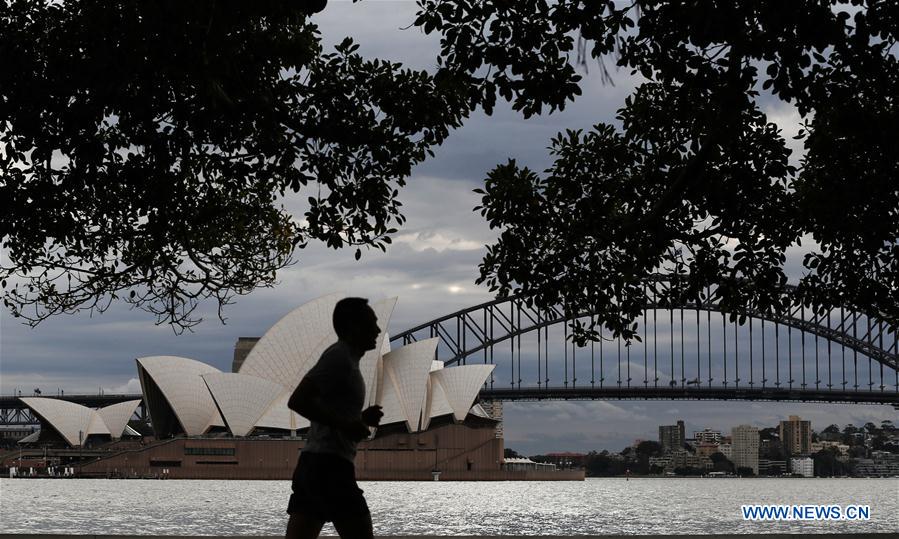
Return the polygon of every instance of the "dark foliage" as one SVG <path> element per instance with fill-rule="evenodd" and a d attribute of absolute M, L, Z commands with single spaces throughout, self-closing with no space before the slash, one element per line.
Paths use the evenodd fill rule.
<path fill-rule="evenodd" d="M 814 475 L 817 477 L 827 477 L 851 475 L 852 469 L 850 464 L 839 459 L 839 451 L 834 448 L 827 448 L 811 455 L 814 466 Z"/>
<path fill-rule="evenodd" d="M 734 465 L 726 456 L 719 452 L 717 452 L 710 455 L 710 459 L 713 463 L 713 471 L 720 472 L 733 473 L 735 469 Z"/>
<path fill-rule="evenodd" d="M 594 451 L 590 452 L 585 460 L 585 472 L 588 477 L 608 477 L 624 475 L 628 469 L 627 465 L 624 460 L 614 458 L 605 450 L 599 453 Z"/>
<path fill-rule="evenodd" d="M 652 440 L 644 440 L 639 443 L 636 448 L 636 453 L 638 458 L 647 457 L 645 458 L 659 456 L 662 454 L 662 447 L 660 443 Z"/>
<path fill-rule="evenodd" d="M 576 339 L 596 338 L 602 325 L 616 335 L 635 336 L 635 320 L 648 300 L 647 278 L 662 275 L 674 280 L 662 302 L 717 302 L 735 317 L 749 309 L 778 314 L 797 301 L 821 313 L 840 305 L 899 323 L 899 113 L 899 60 L 894 46 L 899 35 L 899 6 L 893 0 L 687 1 L 638 0 L 628 3 L 575 0 L 516 2 L 504 0 L 421 0 L 417 26 L 440 35 L 442 66 L 470 79 L 472 104 L 489 112 L 503 98 L 526 117 L 562 108 L 573 99 L 584 99 L 576 63 L 598 60 L 607 78 L 606 62 L 643 78 L 618 113 L 617 124 L 599 123 L 592 130 L 560 132 L 549 144 L 554 164 L 541 174 L 509 161 L 488 173 L 479 211 L 501 235 L 482 261 L 480 281 L 499 293 L 521 293 L 543 308 L 562 304 L 567 311 L 594 315 L 585 327 L 576 327 Z M 801 117 L 804 157 L 793 164 L 784 136 L 762 109 L 762 102 L 791 104 Z M 784 294 L 786 252 L 798 246 L 809 250 L 795 296 Z"/>
<path fill-rule="evenodd" d="M 414 165 L 424 159 L 468 113 L 467 97 L 446 73 L 437 77 L 393 63 L 361 58 L 349 37 L 331 53 L 321 50 L 318 31 L 306 14 L 324 8 L 324 2 L 161 1 L 149 2 L 4 0 L 0 2 L 0 190 L 0 237 L 6 258 L 0 270 L 6 306 L 33 324 L 51 315 L 105 307 L 116 298 L 156 314 L 159 320 L 182 330 L 198 321 L 192 313 L 200 300 L 214 297 L 222 306 L 231 296 L 274 284 L 277 271 L 291 262 L 296 249 L 317 240 L 336 248 L 385 248 L 394 226 L 404 223 L 397 195 Z M 309 204 L 302 219 L 287 212 L 278 201 L 289 193 L 303 193 Z"/>
<path fill-rule="evenodd" d="M 706 474 L 705 470 L 693 467 L 686 466 L 688 467 L 678 467 L 673 470 L 673 474 L 680 476 L 700 476 Z"/>

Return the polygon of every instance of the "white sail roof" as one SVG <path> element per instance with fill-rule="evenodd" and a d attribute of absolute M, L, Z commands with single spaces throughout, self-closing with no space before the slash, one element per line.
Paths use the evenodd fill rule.
<path fill-rule="evenodd" d="M 377 402 L 382 408 L 383 415 L 380 421 L 380 425 L 387 425 L 402 422 L 406 420 L 404 409 L 399 395 L 398 384 L 394 381 L 391 371 L 385 369 L 379 394 L 379 401 Z"/>
<path fill-rule="evenodd" d="M 378 397 L 378 387 L 381 383 L 382 355 L 385 341 L 389 341 L 386 331 L 396 303 L 398 298 L 394 297 L 376 302 L 370 306 L 377 317 L 380 330 L 376 346 L 373 350 L 366 352 L 360 361 L 359 365 L 366 387 L 366 406 L 374 405 Z"/>
<path fill-rule="evenodd" d="M 175 356 L 152 356 L 137 359 L 137 363 L 159 388 L 170 405 L 186 434 L 191 435 L 202 435 L 213 425 L 217 423 L 221 424 L 221 418 L 214 401 L 202 378 L 202 375 L 222 372 L 216 368 L 196 360 Z"/>
<path fill-rule="evenodd" d="M 429 393 L 427 407 L 427 413 L 428 423 L 434 418 L 453 413 L 453 409 L 446 395 L 446 391 L 438 378 L 434 374 L 433 370 L 429 375 L 429 384 L 428 389 Z M 422 427 L 427 428 L 427 424 Z"/>
<path fill-rule="evenodd" d="M 135 400 L 125 401 L 101 408 L 97 412 L 108 429 L 113 438 L 120 438 L 125 430 L 128 422 L 141 402 L 140 398 Z"/>
<path fill-rule="evenodd" d="M 227 427 L 233 436 L 246 436 L 254 427 L 258 421 L 278 397 L 285 393 L 286 389 L 281 385 L 266 379 L 243 374 L 221 372 L 202 375 L 204 380 Z"/>
<path fill-rule="evenodd" d="M 311 426 L 309 420 L 290 410 L 287 405 L 291 391 L 286 391 L 276 398 L 262 416 L 256 423 L 256 427 L 262 427 L 287 430 L 291 431 Z"/>
<path fill-rule="evenodd" d="M 431 364 L 439 339 L 433 338 L 426 340 L 412 343 L 391 352 L 384 357 L 384 370 L 389 375 L 384 377 L 384 383 L 393 385 L 402 414 L 409 431 L 414 433 L 420 429 L 422 413 L 427 406 L 427 386 Z"/>
<path fill-rule="evenodd" d="M 91 418 L 88 428 L 88 434 L 111 434 L 108 428 L 100 415 L 94 410 L 90 410 L 93 412 Z"/>
<path fill-rule="evenodd" d="M 240 374 L 246 374 L 266 379 L 290 388 L 296 387 L 302 378 L 315 363 L 325 349 L 337 340 L 332 321 L 333 310 L 337 302 L 345 296 L 341 292 L 321 297 L 306 303 L 284 316 L 261 337 L 248 354 L 239 371 Z"/>
<path fill-rule="evenodd" d="M 109 434 L 108 428 L 103 424 L 102 420 L 98 421 L 96 411 L 78 404 L 55 398 L 24 397 L 19 399 L 64 438 L 70 446 L 79 446 L 92 434 Z"/>
<path fill-rule="evenodd" d="M 464 420 L 473 404 L 481 388 L 495 367 L 494 365 L 465 365 L 456 367 L 437 370 L 431 373 L 432 381 L 436 379 L 445 392 L 446 399 L 451 407 L 454 418 L 458 421 Z M 431 417 L 434 417 L 432 409 Z"/>
<path fill-rule="evenodd" d="M 24 444 L 38 442 L 41 432 L 42 431 L 38 430 L 17 441 L 17 444 Z"/>
<path fill-rule="evenodd" d="M 471 414 L 480 417 L 489 419 L 493 419 L 480 404 L 475 404 L 470 410 Z"/>
<path fill-rule="evenodd" d="M 374 383 L 374 402 L 370 402 L 369 405 L 374 404 L 380 404 L 382 400 L 384 388 L 384 380 L 383 357 L 391 351 L 390 338 L 386 331 L 383 335 L 381 350 L 377 363 L 376 375 Z M 370 386 L 367 380 L 366 382 L 367 393 L 370 395 L 368 389 Z"/>

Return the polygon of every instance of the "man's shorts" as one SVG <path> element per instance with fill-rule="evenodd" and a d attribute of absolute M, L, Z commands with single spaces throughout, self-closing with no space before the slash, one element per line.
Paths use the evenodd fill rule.
<path fill-rule="evenodd" d="M 333 454 L 302 452 L 292 479 L 292 494 L 289 501 L 287 512 L 291 514 L 301 514 L 326 522 L 369 515 L 369 509 L 363 496 L 363 492 L 356 483 L 354 464 L 341 457 Z"/>

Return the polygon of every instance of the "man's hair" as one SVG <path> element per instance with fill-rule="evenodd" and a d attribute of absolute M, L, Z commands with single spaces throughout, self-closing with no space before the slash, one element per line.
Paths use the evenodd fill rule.
<path fill-rule="evenodd" d="M 338 336 L 342 338 L 351 332 L 353 327 L 361 323 L 363 315 L 369 311 L 368 300 L 364 298 L 354 297 L 349 297 L 338 301 L 335 307 L 332 318 L 333 327 Z"/>

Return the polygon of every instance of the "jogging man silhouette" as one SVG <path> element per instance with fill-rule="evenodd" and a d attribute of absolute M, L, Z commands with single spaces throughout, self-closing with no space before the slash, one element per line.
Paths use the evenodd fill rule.
<path fill-rule="evenodd" d="M 337 303 L 333 315 L 333 325 L 339 339 L 324 352 L 317 363 L 304 377 L 287 402 L 289 408 L 310 420 L 311 424 L 307 439 L 293 476 L 292 489 L 287 511 L 290 515 L 286 532 L 287 539 L 317 538 L 325 522 L 332 522 L 341 538 L 366 539 L 373 537 L 371 516 L 362 491 L 356 483 L 354 463 L 357 443 L 370 435 L 369 427 L 377 426 L 383 414 L 379 405 L 364 409 L 366 392 L 364 380 L 359 369 L 359 362 L 366 351 L 374 349 L 380 332 L 374 312 L 364 298 L 345 298 Z"/>

